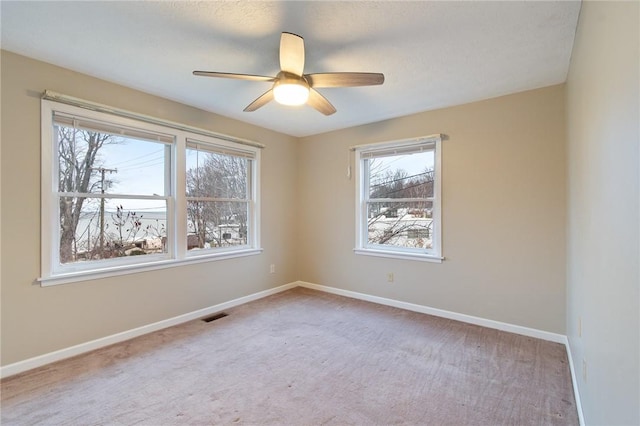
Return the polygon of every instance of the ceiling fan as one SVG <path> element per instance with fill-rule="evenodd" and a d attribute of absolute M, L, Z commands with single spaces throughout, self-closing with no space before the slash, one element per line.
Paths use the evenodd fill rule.
<path fill-rule="evenodd" d="M 301 36 L 291 33 L 283 32 L 281 36 L 279 56 L 281 71 L 274 77 L 257 75 L 201 71 L 193 71 L 193 75 L 200 76 L 215 77 L 267 82 L 273 82 L 273 86 L 244 109 L 245 112 L 252 112 L 263 106 L 274 99 L 284 105 L 302 105 L 306 103 L 325 115 L 330 115 L 336 112 L 335 107 L 315 89 L 318 88 L 381 85 L 384 81 L 384 75 L 380 73 L 369 73 L 351 72 L 303 74 L 305 58 L 304 40 Z"/>

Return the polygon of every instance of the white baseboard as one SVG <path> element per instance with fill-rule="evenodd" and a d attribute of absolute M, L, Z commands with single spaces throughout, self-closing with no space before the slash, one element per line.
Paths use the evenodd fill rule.
<path fill-rule="evenodd" d="M 0 378 L 8 377 L 26 371 L 110 345 L 128 340 L 142 335 L 166 328 L 190 321 L 209 315 L 252 301 L 296 287 L 298 283 L 291 283 L 252 294 L 229 301 L 181 315 L 98 339 L 59 350 L 0 367 Z"/>
<path fill-rule="evenodd" d="M 578 414 L 579 422 L 580 426 L 585 426 L 585 422 L 582 407 L 580 395 L 578 386 L 577 381 L 577 377 L 569 340 L 565 335 L 565 345 L 567 353 L 571 375 L 575 401 Z"/>
<path fill-rule="evenodd" d="M 531 328 L 511 324 L 458 313 L 406 302 L 351 291 L 337 288 L 320 285 L 301 281 L 297 281 L 298 286 L 371 302 L 403 309 L 459 321 L 499 330 L 527 336 L 562 344 L 566 343 L 566 336 Z"/>
<path fill-rule="evenodd" d="M 300 286 L 307 288 L 361 300 L 441 317 L 545 340 L 564 344 L 567 350 L 569 362 L 580 425 L 584 426 L 584 422 L 581 403 L 577 386 L 576 374 L 567 336 L 482 318 L 376 296 L 300 281 L 298 281 L 242 297 L 202 309 L 129 330 L 102 338 L 94 340 L 0 367 L 0 378 L 4 378 L 42 366 L 140 336 L 149 333 L 210 315 L 249 302 Z"/>

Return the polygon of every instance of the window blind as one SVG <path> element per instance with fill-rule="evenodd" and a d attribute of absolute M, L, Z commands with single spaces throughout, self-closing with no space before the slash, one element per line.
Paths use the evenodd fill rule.
<path fill-rule="evenodd" d="M 385 157 L 399 155 L 409 155 L 411 154 L 434 150 L 437 142 L 441 140 L 441 135 L 435 135 L 417 139 L 390 143 L 386 143 L 363 145 L 352 147 L 352 149 L 357 150 L 361 159 L 369 159 L 379 157 Z"/>
<path fill-rule="evenodd" d="M 187 143 L 186 144 L 188 149 L 191 149 L 226 155 L 251 159 L 255 159 L 256 156 L 254 152 L 246 150 L 238 149 L 227 146 L 205 143 L 191 139 L 187 139 Z"/>
<path fill-rule="evenodd" d="M 111 134 L 119 136 L 145 140 L 156 141 L 164 143 L 172 143 L 174 139 L 173 136 L 163 134 L 134 128 L 121 126 L 73 115 L 69 115 L 55 111 L 53 113 L 53 124 L 88 131 Z"/>

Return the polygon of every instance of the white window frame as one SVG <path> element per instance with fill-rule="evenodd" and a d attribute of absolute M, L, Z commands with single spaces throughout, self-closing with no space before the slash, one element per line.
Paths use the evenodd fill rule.
<path fill-rule="evenodd" d="M 251 145 L 208 135 L 206 131 L 125 111 L 86 102 L 86 107 L 42 98 L 41 108 L 41 275 L 37 280 L 43 286 L 47 286 L 114 276 L 190 264 L 253 255 L 261 253 L 260 240 L 259 166 L 261 150 L 259 144 Z M 115 259 L 81 262 L 63 265 L 59 260 L 59 227 L 57 172 L 58 156 L 54 141 L 54 113 L 77 117 L 91 121 L 100 122 L 112 127 L 120 127 L 159 135 L 171 140 L 171 172 L 165 179 L 169 188 L 166 195 L 158 197 L 167 201 L 167 253 L 154 255 L 124 257 Z M 187 251 L 186 171 L 185 156 L 187 139 L 193 139 L 247 153 L 253 157 L 251 176 L 251 227 L 247 245 L 215 250 L 207 250 L 192 256 Z M 121 198 L 121 195 L 108 194 L 108 198 Z"/>
<path fill-rule="evenodd" d="M 415 260 L 441 263 L 444 258 L 442 254 L 441 180 L 442 172 L 441 147 L 442 139 L 441 135 L 430 135 L 423 137 L 356 146 L 352 148 L 355 152 L 356 200 L 356 238 L 354 252 L 359 255 L 365 255 L 410 260 Z M 368 182 L 369 176 L 364 164 L 367 157 L 382 153 L 397 152 L 419 152 L 421 148 L 434 145 L 434 190 L 432 210 L 433 214 L 432 249 L 425 249 L 398 247 L 389 245 L 371 244 L 368 240 L 368 214 L 367 203 L 369 199 Z"/>
<path fill-rule="evenodd" d="M 257 190 L 259 183 L 257 176 L 259 176 L 259 163 L 258 158 L 261 151 L 254 149 L 239 149 L 237 145 L 229 142 L 201 136 L 187 138 L 186 143 L 186 148 L 190 148 L 194 145 L 201 145 L 207 147 L 210 152 L 225 154 L 244 157 L 250 160 L 249 167 L 248 200 L 236 200 L 232 199 L 228 200 L 211 198 L 203 198 L 203 201 L 248 201 L 248 215 L 247 219 L 249 231 L 247 235 L 247 244 L 240 246 L 220 247 L 216 248 L 202 249 L 195 251 L 187 251 L 186 257 L 196 257 L 217 255 L 245 250 L 249 250 L 255 247 L 259 247 L 259 233 L 253 232 L 257 228 L 259 223 L 257 219 L 258 213 L 257 207 L 258 203 L 259 191 Z M 199 198 L 201 197 L 186 197 L 187 200 Z M 186 214 L 186 201 L 185 202 L 185 216 Z"/>

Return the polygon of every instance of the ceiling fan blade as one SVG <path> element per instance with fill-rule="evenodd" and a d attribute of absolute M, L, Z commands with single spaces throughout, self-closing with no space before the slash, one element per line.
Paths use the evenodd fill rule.
<path fill-rule="evenodd" d="M 323 96 L 318 92 L 310 87 L 309 96 L 307 103 L 312 107 L 325 115 L 330 115 L 336 112 L 335 107 Z"/>
<path fill-rule="evenodd" d="M 252 112 L 263 106 L 269 102 L 274 99 L 273 91 L 274 90 L 270 89 L 259 97 L 246 107 L 243 111 L 246 112 Z"/>
<path fill-rule="evenodd" d="M 227 78 L 244 80 L 259 81 L 272 82 L 276 80 L 276 78 L 272 77 L 256 75 L 245 74 L 227 73 L 216 72 L 204 71 L 193 71 L 193 75 L 199 76 Z"/>
<path fill-rule="evenodd" d="M 280 66 L 282 71 L 297 75 L 298 76 L 302 76 L 304 68 L 305 56 L 304 42 L 303 38 L 293 33 L 283 32 L 281 36 L 280 49 Z"/>
<path fill-rule="evenodd" d="M 304 76 L 311 87 L 347 87 L 360 86 L 381 85 L 384 81 L 384 75 L 381 73 L 368 73 L 345 72 L 341 73 L 330 73 L 308 74 Z"/>

